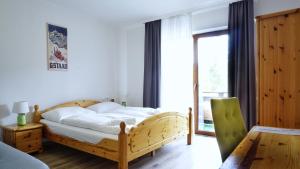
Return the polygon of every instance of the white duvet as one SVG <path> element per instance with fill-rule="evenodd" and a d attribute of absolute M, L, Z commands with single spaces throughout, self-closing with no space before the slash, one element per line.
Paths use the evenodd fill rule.
<path fill-rule="evenodd" d="M 60 123 L 67 125 L 94 130 L 109 134 L 118 134 L 120 131 L 120 124 L 123 120 L 126 124 L 126 131 L 128 132 L 131 128 L 147 118 L 160 112 L 159 111 L 158 109 L 147 108 L 135 107 L 121 107 L 109 111 L 105 113 L 77 113 L 73 115 L 69 116 L 65 116 L 61 118 Z"/>
<path fill-rule="evenodd" d="M 71 116 L 65 118 L 61 120 L 62 125 L 63 124 L 77 127 L 90 129 L 110 134 L 118 134 L 120 131 L 120 125 L 119 125 L 123 120 L 126 124 L 126 130 L 128 131 L 132 126 L 136 124 L 136 120 L 134 117 L 122 116 L 116 117 L 115 114 L 109 114 L 105 113 L 107 114 L 87 114 L 89 115 L 84 114 Z"/>

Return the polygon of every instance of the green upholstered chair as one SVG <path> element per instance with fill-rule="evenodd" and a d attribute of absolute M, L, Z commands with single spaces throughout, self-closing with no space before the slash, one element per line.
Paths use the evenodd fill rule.
<path fill-rule="evenodd" d="M 241 113 L 239 101 L 237 98 L 226 98 L 224 99 L 211 99 L 211 105 L 214 124 L 215 128 L 215 132 L 221 155 L 223 163 L 226 159 L 247 134 L 247 132 L 243 118 Z"/>

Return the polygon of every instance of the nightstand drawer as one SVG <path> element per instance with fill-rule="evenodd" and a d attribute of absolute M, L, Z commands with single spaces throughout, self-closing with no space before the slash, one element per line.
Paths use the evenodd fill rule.
<path fill-rule="evenodd" d="M 37 140 L 33 140 L 25 142 L 17 142 L 16 147 L 16 148 L 20 150 L 28 153 L 30 152 L 39 151 L 37 150 L 41 149 L 41 140 L 39 139 Z"/>
<path fill-rule="evenodd" d="M 40 140 L 42 135 L 42 133 L 41 129 L 33 129 L 35 130 L 30 130 L 18 132 L 16 132 L 16 143 L 24 142 L 32 140 Z"/>
<path fill-rule="evenodd" d="M 31 153 L 36 151 L 40 152 L 43 150 L 42 145 L 42 129 L 43 125 L 38 123 L 30 123 L 23 126 L 20 126 L 16 124 L 13 124 L 5 126 L 1 126 L 3 129 L 3 140 L 5 143 L 10 145 L 22 151 L 27 153 Z"/>

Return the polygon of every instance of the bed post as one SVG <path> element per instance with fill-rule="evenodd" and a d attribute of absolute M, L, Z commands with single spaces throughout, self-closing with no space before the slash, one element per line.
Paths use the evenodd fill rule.
<path fill-rule="evenodd" d="M 127 142 L 127 135 L 125 131 L 126 127 L 126 126 L 125 122 L 121 122 L 120 125 L 120 132 L 118 136 L 119 146 L 119 159 L 118 166 L 119 164 L 119 169 L 128 169 L 128 165 L 127 150 L 128 143 Z"/>
<path fill-rule="evenodd" d="M 34 105 L 34 109 L 33 122 L 36 123 L 40 123 L 41 116 L 41 112 L 39 110 L 39 106 L 38 105 Z"/>
<path fill-rule="evenodd" d="M 187 144 L 190 145 L 191 145 L 192 141 L 192 109 L 190 106 L 188 116 L 188 127 L 189 129 L 187 137 Z"/>

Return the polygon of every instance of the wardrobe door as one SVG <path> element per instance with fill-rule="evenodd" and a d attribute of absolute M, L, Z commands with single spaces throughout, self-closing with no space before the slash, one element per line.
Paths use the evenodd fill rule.
<path fill-rule="evenodd" d="M 276 126 L 277 111 L 275 106 L 271 106 L 276 104 L 277 100 L 275 96 L 278 88 L 277 77 L 276 66 L 278 62 L 277 49 L 277 32 L 273 29 L 277 24 L 277 18 L 269 18 L 260 20 L 260 99 L 261 97 L 260 104 L 260 121 L 261 125 Z"/>
<path fill-rule="evenodd" d="M 300 128 L 300 42 L 300 16 L 297 10 L 292 10 L 284 12 L 268 15 L 258 17 L 258 39 L 259 61 L 259 123 L 260 125 L 289 128 Z"/>
<path fill-rule="evenodd" d="M 294 35 L 293 40 L 294 38 L 294 59 L 293 57 L 294 63 L 294 67 L 295 71 L 294 76 L 295 80 L 294 81 L 294 98 L 295 110 L 294 115 L 295 119 L 295 128 L 300 128 L 300 12 L 296 12 L 298 13 L 293 14 L 294 21 L 293 19 L 294 28 L 293 31 L 295 32 Z"/>

